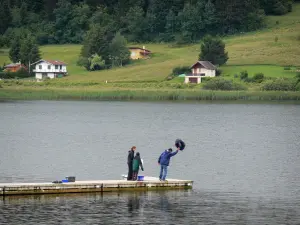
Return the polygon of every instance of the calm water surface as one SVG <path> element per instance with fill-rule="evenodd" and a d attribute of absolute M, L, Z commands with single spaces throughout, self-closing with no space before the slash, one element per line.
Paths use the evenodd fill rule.
<path fill-rule="evenodd" d="M 32 102 L 10 102 L 0 103 L 0 182 L 20 182 L 61 180 L 66 176 L 73 175 L 79 180 L 94 179 L 119 179 L 121 175 L 127 172 L 126 158 L 128 149 L 134 144 L 144 160 L 145 175 L 158 176 L 157 158 L 164 149 L 171 147 L 178 136 L 187 142 L 187 148 L 172 159 L 169 172 L 169 177 L 195 180 L 193 191 L 141 192 L 137 193 L 72 195 L 19 197 L 7 197 L 0 200 L 0 224 L 178 224 L 300 224 L 300 105 L 252 104 L 194 104 L 119 102 L 76 102 L 34 101 Z"/>

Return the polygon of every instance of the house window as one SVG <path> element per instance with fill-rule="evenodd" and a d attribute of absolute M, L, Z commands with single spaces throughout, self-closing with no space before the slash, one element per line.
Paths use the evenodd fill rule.
<path fill-rule="evenodd" d="M 58 65 L 55 65 L 55 69 L 58 69 Z"/>
<path fill-rule="evenodd" d="M 51 69 L 51 65 L 48 65 L 48 69 L 50 70 Z"/>
<path fill-rule="evenodd" d="M 60 65 L 60 70 L 62 70 L 62 65 Z"/>
<path fill-rule="evenodd" d="M 42 69 L 42 65 L 39 65 L 39 69 Z"/>

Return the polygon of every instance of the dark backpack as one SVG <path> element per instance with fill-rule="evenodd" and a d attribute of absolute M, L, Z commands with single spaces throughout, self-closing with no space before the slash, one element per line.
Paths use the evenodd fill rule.
<path fill-rule="evenodd" d="M 185 145 L 184 141 L 183 141 L 180 139 L 176 139 L 175 144 L 176 148 L 180 148 L 178 149 L 183 150 L 184 149 L 186 145 Z"/>

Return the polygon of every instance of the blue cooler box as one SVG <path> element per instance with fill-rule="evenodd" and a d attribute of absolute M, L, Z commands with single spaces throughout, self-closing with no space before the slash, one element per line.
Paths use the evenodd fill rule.
<path fill-rule="evenodd" d="M 140 181 L 144 181 L 144 176 L 138 176 L 138 179 L 136 180 Z"/>

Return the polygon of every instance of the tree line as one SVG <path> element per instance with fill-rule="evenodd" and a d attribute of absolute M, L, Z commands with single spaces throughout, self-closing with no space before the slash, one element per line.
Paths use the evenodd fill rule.
<path fill-rule="evenodd" d="M 231 34 L 250 31 L 261 28 L 264 24 L 265 14 L 282 15 L 292 10 L 292 0 L 84 0 L 2 0 L 0 11 L 0 44 L 10 46 L 14 38 L 19 36 L 30 35 L 34 36 L 37 40 L 38 44 L 49 44 L 82 43 L 87 33 L 96 26 L 101 26 L 106 33 L 110 34 L 120 32 L 129 42 L 168 42 L 175 41 L 181 43 L 188 43 L 196 41 L 206 34 L 216 35 Z"/>

